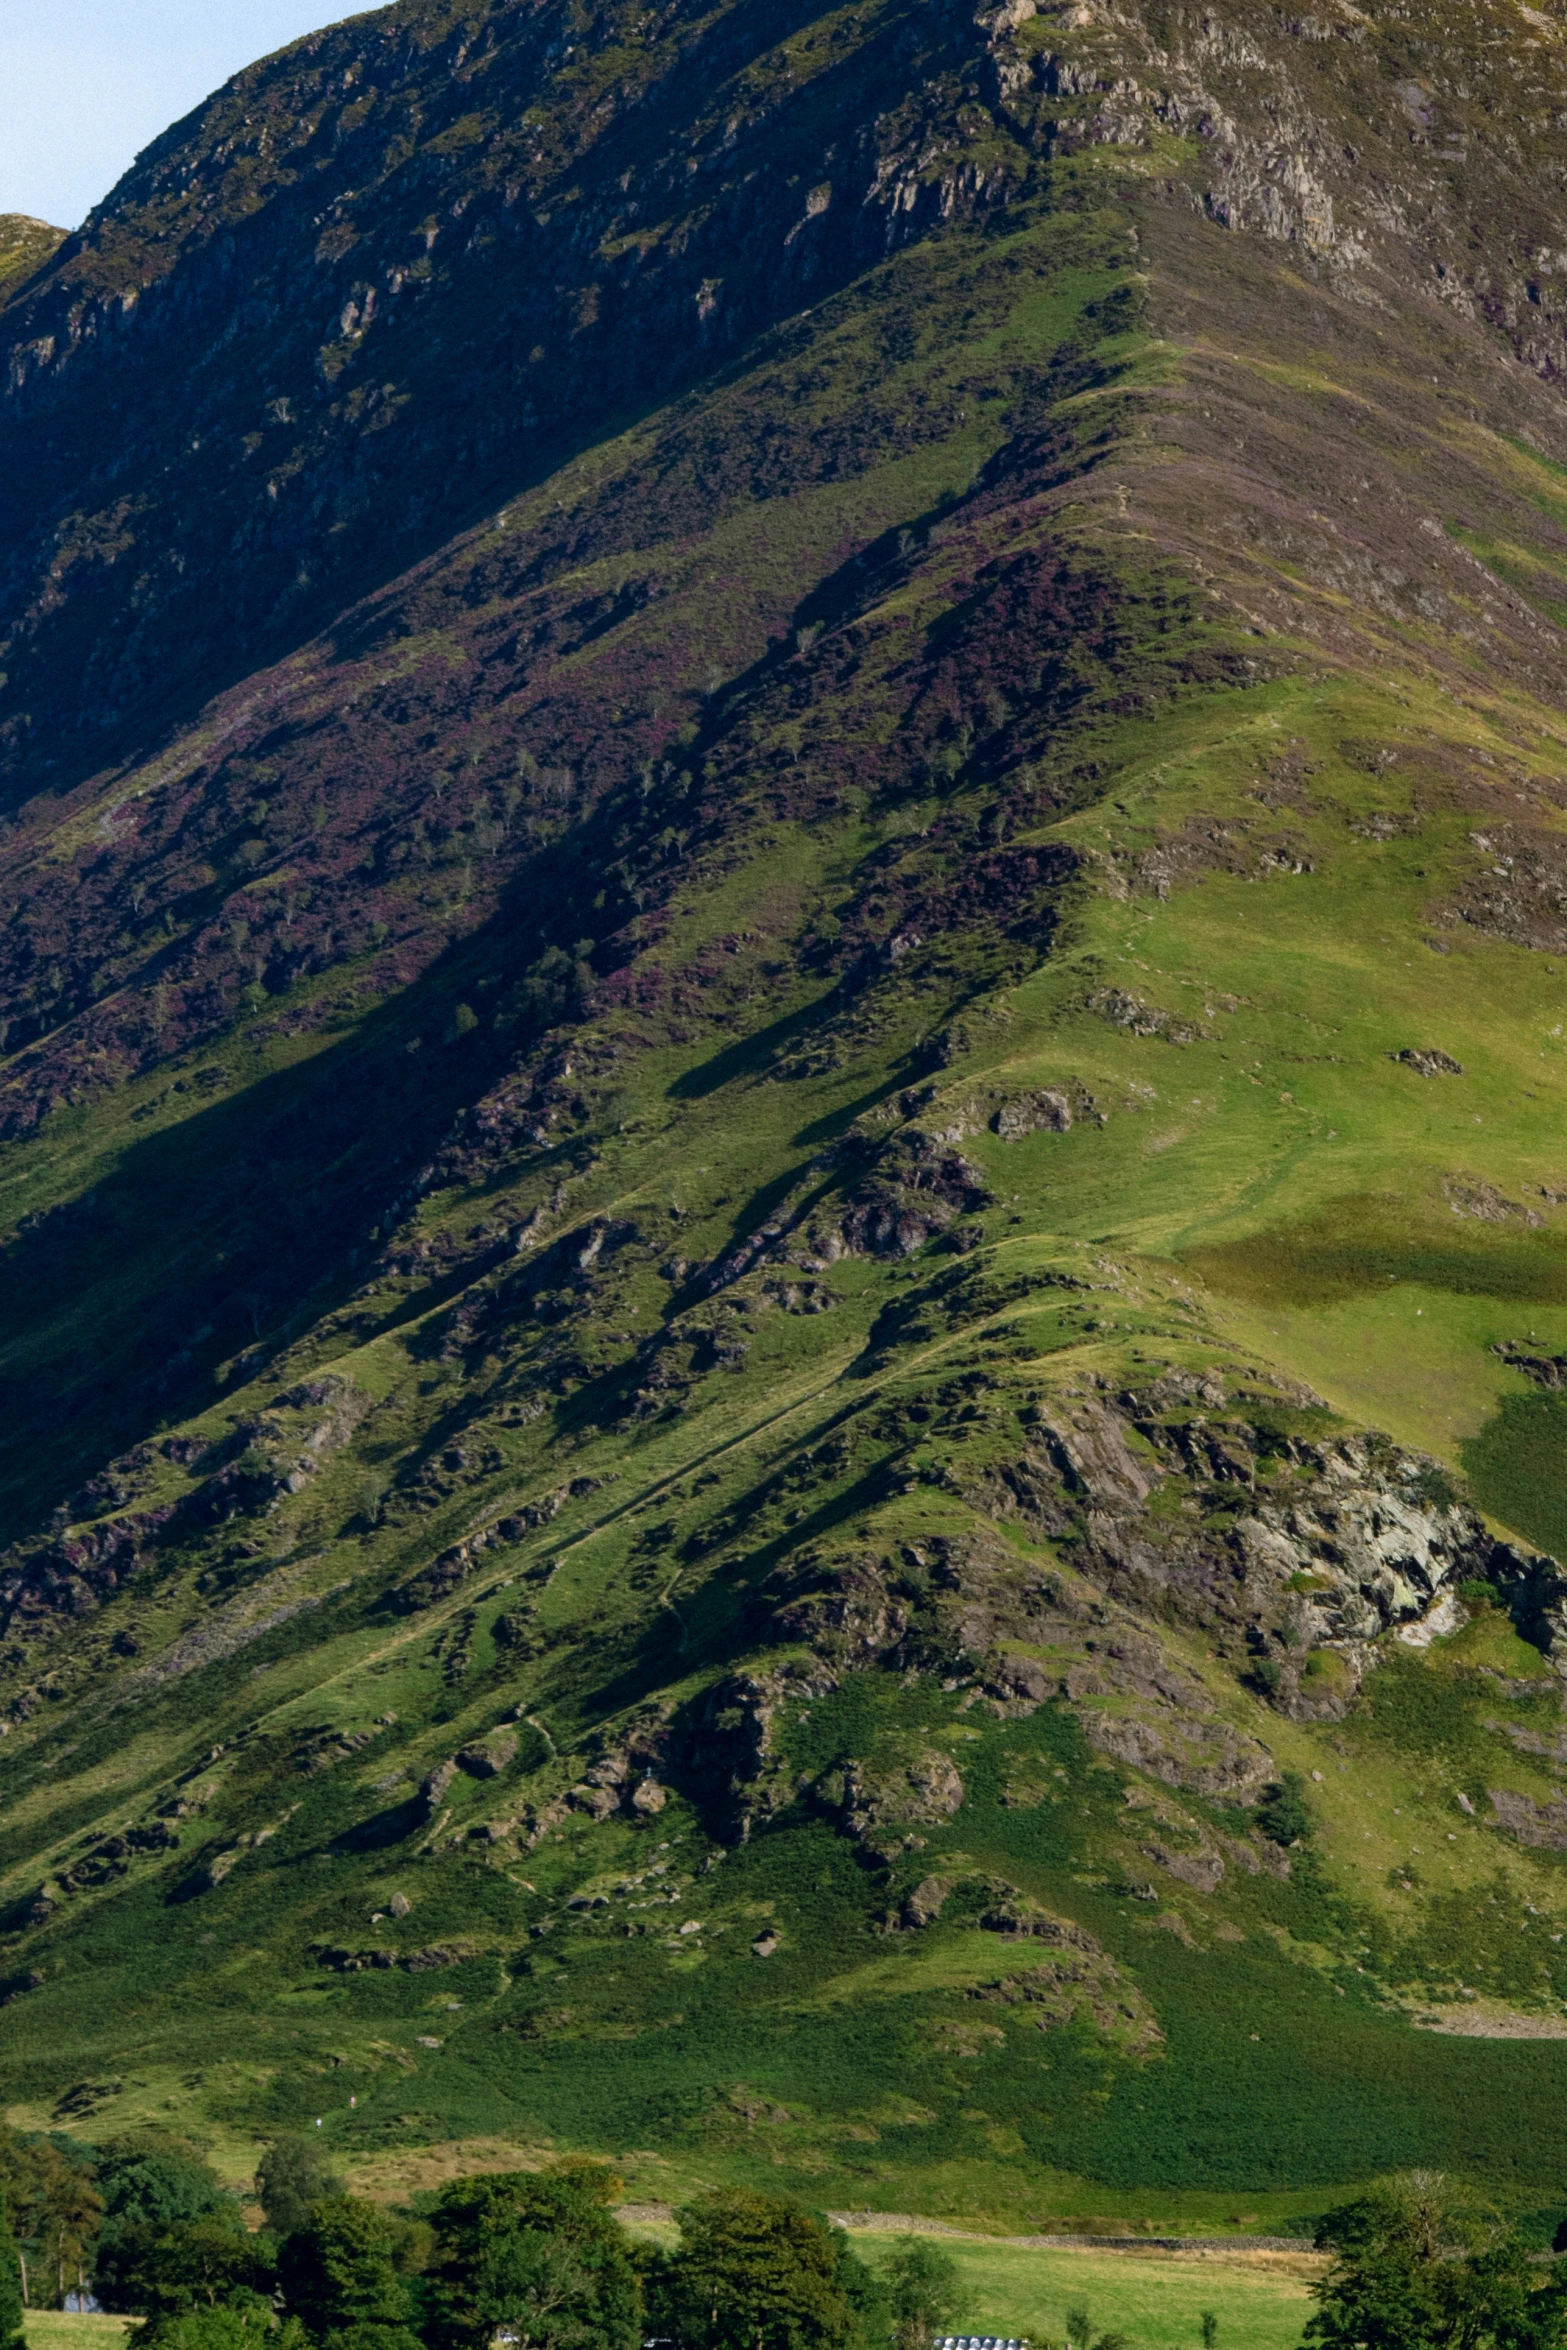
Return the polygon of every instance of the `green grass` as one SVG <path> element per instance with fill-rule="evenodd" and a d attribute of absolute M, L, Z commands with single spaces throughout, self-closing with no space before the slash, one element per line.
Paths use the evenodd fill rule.
<path fill-rule="evenodd" d="M 134 2331 L 138 2321 L 110 2315 L 74 2314 L 61 2310 L 29 2310 L 25 2320 L 25 2337 L 30 2350 L 119 2350 Z"/>
<path fill-rule="evenodd" d="M 954 2331 L 1027 2337 L 1037 2345 L 1064 2340 L 1066 2310 L 1086 2301 L 1095 2330 L 1124 2332 L 1139 2350 L 1190 2350 L 1201 2341 L 1201 2316 L 1211 2310 L 1218 2319 L 1221 2350 L 1295 2350 L 1312 2307 L 1306 2276 L 1316 2263 L 1282 2256 L 1253 2255 L 1244 2260 L 1219 2256 L 1039 2249 L 942 2239 L 940 2247 L 954 2259 L 962 2275 L 964 2307 Z M 890 2256 L 894 2240 L 878 2232 L 852 2231 L 857 2248 L 873 2264 Z"/>

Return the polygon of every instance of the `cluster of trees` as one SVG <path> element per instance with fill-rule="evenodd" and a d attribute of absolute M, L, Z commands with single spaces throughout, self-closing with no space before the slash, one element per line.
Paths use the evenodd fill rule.
<path fill-rule="evenodd" d="M 1326 2276 L 1313 2288 L 1319 2307 L 1305 2327 L 1307 2350 L 1563 2350 L 1567 2343 L 1567 2261 L 1545 2260 L 1516 2229 L 1435 2174 L 1416 2173 L 1383 2183 L 1328 2215 L 1316 2239 L 1334 2257 Z"/>
<path fill-rule="evenodd" d="M 638 2350 L 650 2340 L 688 2350 L 923 2350 L 958 2314 L 958 2270 L 937 2247 L 912 2239 L 877 2273 L 858 2259 L 845 2235 L 815 2212 L 785 2199 L 737 2189 L 705 2196 L 682 2212 L 679 2244 L 664 2252 L 628 2236 L 611 2209 L 620 2184 L 600 2163 L 563 2161 L 544 2172 L 471 2176 L 451 2182 L 419 2217 L 401 2217 L 349 2194 L 311 2142 L 285 2139 L 267 2153 L 256 2182 L 267 2226 L 250 2231 L 239 2203 L 197 2158 L 144 2137 L 111 2144 L 91 2172 L 63 2157 L 77 2183 L 77 2227 L 49 2282 L 59 2287 L 70 2266 L 108 2308 L 144 2319 L 137 2350 L 492 2350 Z M 0 2350 L 20 2350 L 25 2335 L 26 2219 L 14 2191 L 0 2227 Z"/>

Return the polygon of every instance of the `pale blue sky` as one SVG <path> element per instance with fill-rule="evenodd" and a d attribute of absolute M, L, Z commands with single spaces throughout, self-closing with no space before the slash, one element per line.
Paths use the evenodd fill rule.
<path fill-rule="evenodd" d="M 240 68 L 305 33 L 360 11 L 374 0 L 0 0 L 0 213 L 26 213 L 72 229 L 105 196 L 142 148 Z"/>

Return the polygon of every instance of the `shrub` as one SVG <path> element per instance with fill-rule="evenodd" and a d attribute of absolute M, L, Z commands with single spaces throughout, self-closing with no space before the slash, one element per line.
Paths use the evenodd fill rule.
<path fill-rule="evenodd" d="M 1305 1783 L 1298 1773 L 1286 1772 L 1280 1780 L 1268 1786 L 1256 1808 L 1256 1820 L 1264 1835 L 1281 1847 L 1307 1840 L 1313 1832 L 1313 1821 L 1305 1796 Z"/>

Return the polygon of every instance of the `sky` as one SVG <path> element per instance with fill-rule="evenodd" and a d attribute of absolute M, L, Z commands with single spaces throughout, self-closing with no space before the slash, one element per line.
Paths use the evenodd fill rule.
<path fill-rule="evenodd" d="M 76 227 L 151 141 L 240 68 L 302 35 L 373 4 L 375 0 L 0 0 L 0 212 L 33 215 L 66 229 Z"/>

